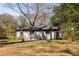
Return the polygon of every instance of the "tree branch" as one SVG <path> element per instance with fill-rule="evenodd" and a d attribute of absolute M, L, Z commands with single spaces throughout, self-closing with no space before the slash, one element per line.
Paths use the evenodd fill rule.
<path fill-rule="evenodd" d="M 31 26 L 33 26 L 30 19 L 29 18 L 22 10 L 20 7 L 20 6 L 17 2 L 18 7 L 20 11 L 28 20 Z"/>
<path fill-rule="evenodd" d="M 37 7 L 37 11 L 35 17 L 34 16 L 33 26 L 34 26 L 38 15 L 39 11 L 39 4 L 37 4 L 36 7 Z"/>

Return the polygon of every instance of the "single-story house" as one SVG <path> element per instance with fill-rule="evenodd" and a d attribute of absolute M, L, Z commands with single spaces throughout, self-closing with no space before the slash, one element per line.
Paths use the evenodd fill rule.
<path fill-rule="evenodd" d="M 16 35 L 18 38 L 22 38 L 26 41 L 33 40 L 38 40 L 38 39 L 42 40 L 43 39 L 48 40 L 52 39 L 51 40 L 55 39 L 59 39 L 61 35 L 60 32 L 60 28 L 58 27 L 49 28 L 45 28 L 33 27 L 29 27 L 31 28 L 21 29 L 16 29 Z"/>

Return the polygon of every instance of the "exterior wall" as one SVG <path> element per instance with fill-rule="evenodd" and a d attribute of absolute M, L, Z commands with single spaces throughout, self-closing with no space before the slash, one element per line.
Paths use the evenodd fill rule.
<path fill-rule="evenodd" d="M 55 32 L 52 32 L 51 30 L 51 39 L 54 39 L 54 36 Z"/>
<path fill-rule="evenodd" d="M 53 33 L 51 35 L 53 36 L 50 38 L 55 39 L 59 39 L 61 37 L 61 33 L 59 31 L 50 32 Z"/>
<path fill-rule="evenodd" d="M 43 32 L 43 36 L 44 34 L 43 39 L 47 40 L 45 39 L 47 39 L 46 36 L 47 36 L 46 32 Z"/>
<path fill-rule="evenodd" d="M 60 31 L 54 31 L 54 34 L 52 31 L 53 34 L 52 35 L 53 39 L 58 39 L 62 36 L 61 35 Z"/>
<path fill-rule="evenodd" d="M 17 31 L 16 33 L 16 37 L 19 38 L 20 38 L 21 34 L 21 31 Z"/>
<path fill-rule="evenodd" d="M 44 31 L 36 31 L 33 33 L 31 35 L 29 31 L 24 31 L 23 33 L 23 37 L 25 40 L 26 41 L 35 40 L 42 39 L 46 39 L 44 40 L 48 39 L 46 40 L 54 39 L 58 38 L 56 37 L 62 35 L 59 33 L 58 35 L 56 31 L 52 32 L 52 31 L 48 33 L 47 33 Z M 16 34 L 16 35 L 19 39 L 21 36 L 21 31 L 17 31 Z"/>
<path fill-rule="evenodd" d="M 54 35 L 55 39 L 59 39 L 60 35 L 59 31 L 55 31 L 55 35 L 54 33 L 55 37 Z"/>
<path fill-rule="evenodd" d="M 50 37 L 50 33 L 48 34 L 46 34 L 46 39 L 48 40 L 52 39 Z"/>
<path fill-rule="evenodd" d="M 25 32 L 24 30 L 23 35 L 23 37 L 25 40 L 26 41 L 32 40 L 30 38 L 30 32 Z"/>
<path fill-rule="evenodd" d="M 23 39 L 24 37 L 25 41 L 29 41 L 30 39 L 30 37 L 29 32 L 25 32 L 24 30 L 23 35 Z M 19 38 L 21 37 L 21 31 L 17 31 L 16 33 L 16 37 Z"/>
<path fill-rule="evenodd" d="M 47 41 L 48 40 L 56 38 L 55 37 L 55 32 L 53 32 L 51 31 L 50 33 L 46 34 Z"/>
<path fill-rule="evenodd" d="M 35 32 L 37 36 L 37 39 L 42 39 L 42 32 L 37 31 Z"/>

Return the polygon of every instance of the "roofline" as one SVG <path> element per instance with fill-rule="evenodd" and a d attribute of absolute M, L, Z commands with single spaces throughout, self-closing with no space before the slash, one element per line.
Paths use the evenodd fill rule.
<path fill-rule="evenodd" d="M 41 30 L 37 29 L 24 29 L 22 30 L 18 29 L 15 31 L 60 31 L 60 29 L 39 29 Z"/>

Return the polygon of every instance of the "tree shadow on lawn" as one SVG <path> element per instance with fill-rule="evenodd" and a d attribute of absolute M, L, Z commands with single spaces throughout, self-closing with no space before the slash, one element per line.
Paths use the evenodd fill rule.
<path fill-rule="evenodd" d="M 23 43 L 21 42 L 13 42 L 1 41 L 0 43 L 0 47 L 7 45 L 19 43 Z"/>
<path fill-rule="evenodd" d="M 0 47 L 7 45 L 15 44 L 20 43 L 31 42 L 42 42 L 42 40 L 30 40 L 32 41 L 27 41 L 21 42 L 23 41 L 14 42 L 2 41 L 0 41 Z M 47 42 L 46 40 L 45 42 Z"/>

